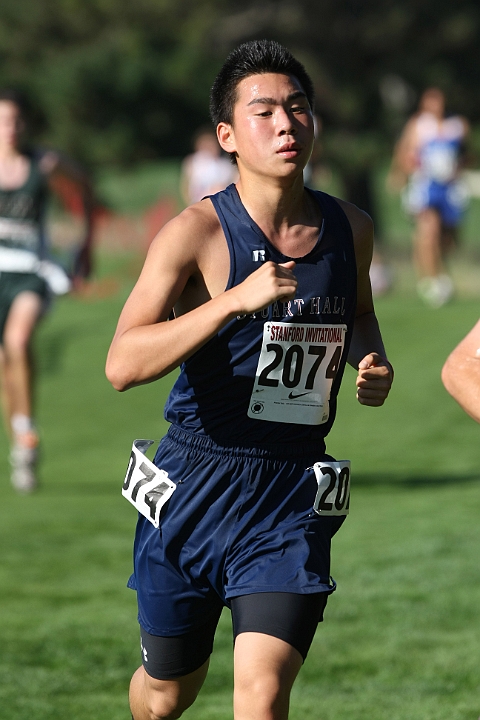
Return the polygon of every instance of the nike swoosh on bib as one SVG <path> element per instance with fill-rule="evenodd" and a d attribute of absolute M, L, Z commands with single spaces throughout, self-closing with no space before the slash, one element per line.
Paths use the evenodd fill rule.
<path fill-rule="evenodd" d="M 308 394 L 310 394 L 310 392 L 308 392 L 297 394 L 293 394 L 291 391 L 288 396 L 288 398 L 292 400 L 298 398 L 299 398 Z"/>

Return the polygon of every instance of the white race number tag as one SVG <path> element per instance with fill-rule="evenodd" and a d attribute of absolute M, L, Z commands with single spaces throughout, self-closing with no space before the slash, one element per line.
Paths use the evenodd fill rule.
<path fill-rule="evenodd" d="M 313 468 L 318 484 L 318 488 L 313 508 L 318 515 L 341 516 L 349 514 L 350 496 L 350 461 L 346 460 L 344 461 L 329 461 L 314 463 Z"/>
<path fill-rule="evenodd" d="M 122 495 L 143 515 L 158 529 L 161 509 L 176 489 L 176 485 L 168 478 L 168 474 L 163 470 L 157 468 L 144 454 L 153 443 L 153 440 L 139 440 L 133 442 L 132 449 L 122 490 Z"/>
<path fill-rule="evenodd" d="M 263 341 L 257 368 L 254 386 L 249 405 L 248 416 L 255 419 L 296 424 L 318 425 L 327 422 L 329 415 L 329 400 L 333 381 L 339 367 L 345 342 L 346 325 L 329 325 L 267 322 L 264 326 Z"/>

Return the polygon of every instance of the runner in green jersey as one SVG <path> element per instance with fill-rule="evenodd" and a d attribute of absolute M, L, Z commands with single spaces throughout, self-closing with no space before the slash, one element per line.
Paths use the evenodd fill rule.
<path fill-rule="evenodd" d="M 83 198 L 86 232 L 75 270 L 84 276 L 89 273 L 91 237 L 91 190 L 83 172 L 54 152 L 26 153 L 21 146 L 21 137 L 24 126 L 23 99 L 15 91 L 2 91 L 0 95 L 0 369 L 2 404 L 7 431 L 11 440 L 12 485 L 20 492 L 29 492 L 36 487 L 36 464 L 39 438 L 32 416 L 32 372 L 31 341 L 33 333 L 46 308 L 51 294 L 64 294 L 70 287 L 70 279 L 62 269 L 49 260 L 47 241 L 43 226 L 43 219 L 47 202 L 49 178 L 60 174 L 68 177 L 77 184 Z"/>

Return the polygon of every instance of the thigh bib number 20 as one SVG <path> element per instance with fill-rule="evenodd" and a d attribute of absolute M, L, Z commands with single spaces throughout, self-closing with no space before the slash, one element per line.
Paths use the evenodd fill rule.
<path fill-rule="evenodd" d="M 315 474 L 318 486 L 313 508 L 318 515 L 325 516 L 343 516 L 349 514 L 350 498 L 350 461 L 344 460 L 342 461 L 321 461 L 314 464 L 312 468 Z"/>

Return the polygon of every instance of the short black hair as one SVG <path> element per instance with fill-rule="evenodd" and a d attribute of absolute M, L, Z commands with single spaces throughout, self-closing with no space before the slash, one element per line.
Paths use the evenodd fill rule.
<path fill-rule="evenodd" d="M 301 62 L 295 59 L 291 52 L 276 41 L 264 40 L 254 40 L 242 44 L 232 51 L 224 63 L 213 84 L 210 95 L 210 114 L 215 128 L 220 122 L 233 123 L 233 112 L 236 99 L 236 89 L 239 82 L 250 75 L 273 73 L 292 75 L 296 77 L 305 93 L 312 111 L 314 110 L 314 91 L 312 81 Z"/>
<path fill-rule="evenodd" d="M 28 102 L 24 93 L 19 90 L 12 88 L 0 88 L 0 102 L 9 102 L 17 106 L 21 115 L 24 119 L 29 113 L 29 106 Z"/>

